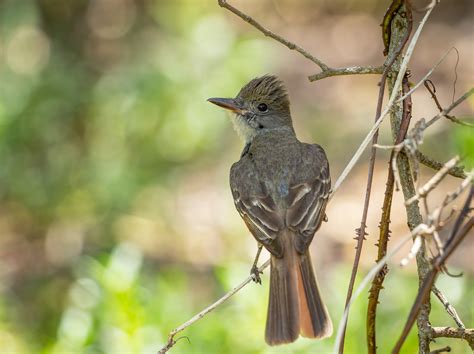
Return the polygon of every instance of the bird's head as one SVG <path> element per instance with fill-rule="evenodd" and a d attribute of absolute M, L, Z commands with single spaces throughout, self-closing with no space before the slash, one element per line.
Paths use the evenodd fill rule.
<path fill-rule="evenodd" d="M 270 75 L 266 75 L 261 77 L 253 79 L 243 87 L 235 98 L 210 98 L 208 101 L 236 113 L 233 117 L 233 123 L 236 130 L 246 143 L 251 142 L 256 135 L 267 132 L 274 129 L 286 129 L 293 130 L 288 97 L 287 92 L 283 84 L 276 76 Z"/>

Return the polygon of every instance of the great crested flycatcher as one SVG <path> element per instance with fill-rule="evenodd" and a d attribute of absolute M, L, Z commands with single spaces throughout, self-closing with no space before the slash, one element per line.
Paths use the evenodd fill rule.
<path fill-rule="evenodd" d="M 332 334 L 332 324 L 326 308 L 321 298 L 312 266 L 308 247 L 325 217 L 325 210 L 331 186 L 329 166 L 324 150 L 318 145 L 302 143 L 297 138 L 293 129 L 288 96 L 283 84 L 276 76 L 266 75 L 252 80 L 242 88 L 235 98 L 209 98 L 210 102 L 234 112 L 232 119 L 234 127 L 246 143 L 239 161 L 233 164 L 230 173 L 230 185 L 237 210 L 260 246 L 264 246 L 271 254 L 270 290 L 265 339 L 270 346 L 296 341 L 299 335 L 312 338 L 325 338 Z"/>

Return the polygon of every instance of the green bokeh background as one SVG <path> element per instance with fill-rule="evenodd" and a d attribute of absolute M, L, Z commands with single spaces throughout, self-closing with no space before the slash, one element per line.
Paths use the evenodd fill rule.
<path fill-rule="evenodd" d="M 0 353 L 155 353 L 166 341 L 167 333 L 247 277 L 254 245 L 233 209 L 227 187 L 227 171 L 241 147 L 222 112 L 206 103 L 208 96 L 233 96 L 246 81 L 262 73 L 277 72 L 297 86 L 317 68 L 295 74 L 298 64 L 289 59 L 295 55 L 242 24 L 213 1 L 195 0 L 96 0 L 0 0 Z M 269 280 L 265 274 L 262 286 L 250 285 L 211 314 L 183 333 L 185 337 L 173 348 L 172 353 L 331 353 L 335 337 L 319 342 L 303 339 L 289 346 L 270 348 L 262 341 Z M 309 140 L 322 142 L 333 156 L 335 171 L 340 171 L 367 128 L 355 122 L 342 125 L 335 120 L 318 123 L 316 119 L 337 112 L 337 98 L 327 104 L 314 101 L 310 93 L 300 95 L 298 112 L 302 118 L 296 124 Z M 413 270 L 394 269 L 387 278 L 377 321 L 380 353 L 387 353 L 399 334 L 417 290 L 417 278 Z M 339 14 L 366 13 L 378 21 L 387 5 L 371 1 L 355 3 L 241 1 L 237 4 L 255 12 L 260 19 L 271 23 L 273 8 L 290 7 L 296 22 L 325 16 L 336 21 Z M 350 269 L 351 257 L 334 251 L 335 256 L 319 277 L 336 329 L 341 316 Z M 433 140 L 426 141 L 426 149 L 442 160 L 457 151 L 463 155 L 467 166 L 474 166 L 474 145 L 472 129 L 449 126 L 434 135 L 449 142 L 443 150 Z M 439 282 L 469 327 L 473 325 L 473 270 L 468 268 L 462 278 L 441 277 Z M 346 346 L 346 353 L 365 353 L 366 292 L 351 310 Z M 437 302 L 433 301 L 432 324 L 454 325 Z M 432 347 L 452 346 L 454 353 L 469 353 L 468 345 L 454 340 L 440 340 Z M 416 332 L 412 332 L 403 349 L 403 353 L 416 353 Z M 376 93 L 376 78 L 358 85 Z M 375 101 L 371 101 L 360 115 L 372 118 Z M 450 24 L 449 10 L 435 23 Z M 466 24 L 472 19 L 472 12 L 460 10 Z M 472 99 L 464 109 L 465 116 L 472 116 Z M 312 86 L 321 91 L 338 89 L 333 86 Z M 461 90 L 473 82 L 468 74 L 468 82 L 460 80 Z M 340 127 L 338 144 L 330 135 Z"/>

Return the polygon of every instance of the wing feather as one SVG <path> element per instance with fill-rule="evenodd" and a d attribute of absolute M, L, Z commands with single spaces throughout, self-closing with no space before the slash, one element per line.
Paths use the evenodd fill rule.
<path fill-rule="evenodd" d="M 283 229 L 288 228 L 295 231 L 297 236 L 295 246 L 298 252 L 303 253 L 307 250 L 312 239 L 325 217 L 325 210 L 331 187 L 331 183 L 328 163 L 323 149 L 317 145 L 309 145 L 305 144 L 302 153 L 300 163 L 295 164 L 296 170 L 289 169 L 292 178 L 289 184 L 288 194 L 277 205 L 263 182 L 255 171 L 255 166 L 241 162 L 235 163 L 231 170 L 231 187 L 236 208 L 257 241 L 264 245 L 267 250 L 275 256 L 280 257 L 283 251 L 281 241 L 278 237 Z"/>

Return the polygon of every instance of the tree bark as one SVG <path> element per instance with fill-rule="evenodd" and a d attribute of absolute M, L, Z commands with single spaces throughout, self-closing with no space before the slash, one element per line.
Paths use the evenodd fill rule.
<path fill-rule="evenodd" d="M 429 299 L 423 304 L 417 319 L 419 347 L 419 354 L 429 354 L 430 350 L 429 346 L 430 342 L 431 328 L 429 318 L 431 307 Z M 397 164 L 399 172 L 401 186 L 405 201 L 416 195 L 416 191 L 408 157 L 403 152 L 399 154 Z M 389 53 L 393 51 L 403 39 L 408 29 L 408 16 L 411 16 L 405 6 L 403 5 L 393 19 L 391 25 L 391 34 L 390 49 Z M 419 208 L 418 201 L 406 206 L 407 222 L 409 229 L 412 230 L 424 221 Z M 424 241 L 416 257 L 419 282 L 420 286 L 430 268 L 426 256 L 426 246 Z M 403 102 L 396 102 L 390 115 L 390 119 L 393 138 L 394 142 L 399 130 L 403 115 Z M 400 65 L 403 58 L 399 57 L 394 63 L 391 74 L 388 79 L 388 85 L 389 93 L 391 94 Z"/>

